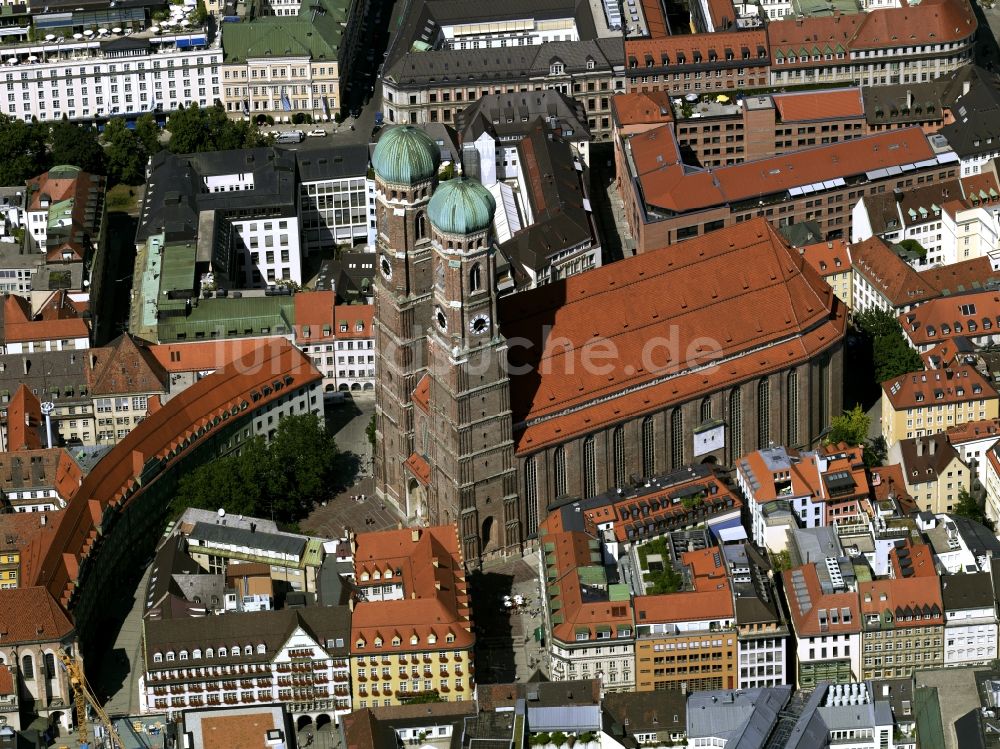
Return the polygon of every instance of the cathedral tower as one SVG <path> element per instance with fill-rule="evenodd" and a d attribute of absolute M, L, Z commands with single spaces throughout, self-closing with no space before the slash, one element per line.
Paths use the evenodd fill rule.
<path fill-rule="evenodd" d="M 431 224 L 431 255 L 432 281 L 427 349 L 428 356 L 426 438 L 417 430 L 417 450 L 424 449 L 430 473 L 428 511 L 433 522 L 458 522 L 465 558 L 472 561 L 490 553 L 517 547 L 521 541 L 521 525 L 516 493 L 516 475 L 506 360 L 506 342 L 499 333 L 495 281 L 496 250 L 490 233 L 496 201 L 479 181 L 455 178 L 438 186 L 426 210 Z"/>
<path fill-rule="evenodd" d="M 427 207 L 436 184 L 440 155 L 439 147 L 421 129 L 406 126 L 389 129 L 380 139 L 372 156 L 377 194 L 377 225 L 374 321 L 376 361 L 376 438 L 374 462 L 374 480 L 377 497 L 396 505 L 405 518 L 418 516 L 419 494 L 426 491 L 404 471 L 404 465 L 414 450 L 414 420 L 412 395 L 426 369 L 426 330 L 430 318 L 431 246 Z"/>

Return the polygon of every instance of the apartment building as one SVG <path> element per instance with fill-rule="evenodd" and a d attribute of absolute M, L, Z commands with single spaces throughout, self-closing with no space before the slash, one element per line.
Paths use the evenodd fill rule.
<path fill-rule="evenodd" d="M 956 156 L 947 149 L 937 151 L 918 128 L 908 128 L 811 148 L 769 158 L 705 170 L 685 166 L 673 136 L 673 126 L 668 124 L 621 140 L 616 144 L 618 186 L 630 232 L 641 252 L 762 216 L 778 227 L 815 220 L 825 240 L 849 237 L 851 210 L 860 197 L 957 177 Z"/>
<path fill-rule="evenodd" d="M 295 720 L 308 715 L 314 722 L 337 722 L 352 709 L 348 649 L 352 613 L 345 607 L 309 606 L 303 608 L 228 614 L 198 618 L 144 619 L 142 640 L 144 668 L 139 680 L 139 709 L 142 714 L 156 712 L 174 716 L 193 708 L 212 707 L 219 708 L 281 703 Z"/>
<path fill-rule="evenodd" d="M 56 351 L 81 351 L 89 348 L 91 330 L 83 314 L 83 309 L 69 300 L 55 307 L 48 305 L 37 312 L 33 312 L 28 299 L 18 295 L 3 295 L 2 330 L 0 334 L 0 351 L 5 354 L 17 355 Z"/>
<path fill-rule="evenodd" d="M 334 313 L 335 301 L 335 292 L 317 290 L 297 293 L 293 297 L 294 309 L 293 344 L 311 359 L 314 365 L 323 375 L 323 392 L 330 392 L 336 389 Z"/>
<path fill-rule="evenodd" d="M 196 103 L 201 107 L 210 106 L 221 97 L 220 67 L 223 61 L 222 49 L 210 42 L 204 29 L 155 35 L 149 31 L 124 37 L 74 40 L 66 38 L 57 44 L 24 42 L 3 49 L 4 65 L 0 78 L 7 86 L 6 106 L 0 103 L 0 111 L 16 119 L 28 121 L 35 117 L 43 121 L 54 121 L 63 118 L 90 120 L 96 116 L 131 115 L 159 110 L 170 111 Z"/>
<path fill-rule="evenodd" d="M 919 268 L 945 265 L 996 254 L 1000 227 L 996 210 L 1000 203 L 1000 187 L 993 173 L 981 173 L 976 175 L 925 186 L 901 194 L 864 196 L 852 211 L 851 240 L 858 243 L 876 234 L 891 244 L 913 239 L 925 250 L 911 262 Z"/>
<path fill-rule="evenodd" d="M 50 533 L 61 518 L 62 511 L 40 513 L 22 513 L 12 512 L 0 513 L 0 590 L 20 587 L 23 581 L 22 571 L 22 563 L 30 551 L 31 546 Z"/>
<path fill-rule="evenodd" d="M 1000 397 L 995 389 L 975 367 L 965 364 L 955 364 L 940 369 L 906 374 L 882 383 L 882 435 L 890 448 L 899 440 L 936 434 L 963 423 L 997 418 L 1000 413 Z"/>
<path fill-rule="evenodd" d="M 990 164 L 1000 153 L 1000 134 L 996 122 L 996 114 L 1000 108 L 1000 91 L 993 73 L 976 66 L 966 75 L 955 81 L 951 104 L 953 119 L 939 131 L 960 158 L 962 176 L 971 176 L 991 168 Z"/>
<path fill-rule="evenodd" d="M 64 509 L 69 498 L 82 480 L 83 474 L 79 466 L 65 449 L 61 448 L 18 449 L 18 450 L 0 453 L 0 507 L 5 511 L 18 513 L 25 512 L 36 513 Z"/>
<path fill-rule="evenodd" d="M 589 3 L 572 0 L 512 1 L 483 12 L 470 10 L 466 5 L 438 0 L 419 2 L 413 0 L 404 7 L 401 25 L 389 48 L 383 74 L 383 106 L 388 123 L 415 124 L 430 122 L 456 123 L 459 112 L 482 96 L 533 92 L 554 89 L 581 101 L 586 109 L 588 127 L 596 140 L 604 140 L 611 134 L 611 95 L 625 90 L 622 40 L 598 37 Z"/>
<path fill-rule="evenodd" d="M 669 594 L 637 596 L 634 600 L 636 623 L 635 657 L 636 665 L 636 691 L 732 689 L 736 687 L 739 679 L 739 650 L 732 590 L 720 547 L 711 547 L 698 551 L 687 552 L 681 555 L 681 564 L 687 571 L 685 577 L 691 582 L 691 589 Z"/>
<path fill-rule="evenodd" d="M 374 391 L 375 369 L 373 316 L 374 310 L 373 305 L 337 305 L 334 309 L 335 327 L 335 340 L 334 363 L 338 391 L 356 393 L 361 392 L 370 394 Z"/>
<path fill-rule="evenodd" d="M 817 451 L 799 453 L 780 446 L 757 450 L 738 459 L 736 480 L 747 500 L 752 540 L 760 546 L 767 546 L 769 528 L 767 519 L 776 507 L 786 507 L 801 527 L 811 528 L 854 523 L 865 517 L 871 500 L 868 475 L 860 447 L 828 446 Z"/>
<path fill-rule="evenodd" d="M 848 588 L 835 563 L 831 566 L 822 561 L 803 565 L 783 572 L 782 576 L 795 638 L 798 669 L 795 682 L 799 688 L 810 688 L 825 680 L 842 684 L 859 680 L 861 673 L 861 620 L 858 593 Z"/>
<path fill-rule="evenodd" d="M 854 273 L 852 265 L 851 246 L 843 239 L 810 244 L 798 248 L 799 252 L 806 260 L 832 288 L 836 296 L 850 309 L 853 305 L 853 287 Z"/>
<path fill-rule="evenodd" d="M 634 691 L 636 687 L 635 626 L 630 587 L 623 583 L 610 583 L 605 569 L 601 541 L 588 533 L 564 530 L 561 513 L 551 513 L 539 528 L 539 555 L 544 571 L 544 625 L 550 660 L 550 677 L 554 682 L 584 678 L 601 678 L 607 691 Z"/>
<path fill-rule="evenodd" d="M 944 661 L 944 611 L 939 580 L 925 577 L 900 578 L 859 583 L 858 593 L 863 621 L 863 679 L 909 677 L 914 670 L 940 667 Z"/>
<path fill-rule="evenodd" d="M 375 241 L 375 183 L 367 174 L 369 157 L 367 145 L 359 145 L 297 151 L 295 155 L 298 175 L 302 251 L 307 254 L 337 246 L 356 246 L 362 244 L 373 249 Z"/>
<path fill-rule="evenodd" d="M 350 651 L 354 705 L 359 708 L 398 705 L 417 695 L 435 695 L 445 702 L 467 701 L 474 693 L 473 658 L 475 639 L 463 560 L 456 525 L 364 533 L 357 536 L 354 557 L 354 583 L 358 586 L 360 601 L 355 605 L 351 625 Z"/>
<path fill-rule="evenodd" d="M 890 450 L 890 460 L 901 464 L 907 492 L 914 500 L 920 510 L 936 514 L 952 512 L 959 500 L 961 490 L 971 490 L 972 471 L 961 458 L 957 449 L 949 442 L 947 434 L 939 432 L 896 442 Z"/>
<path fill-rule="evenodd" d="M 38 400 L 40 395 L 55 404 L 51 415 L 54 431 L 70 442 L 91 445 L 95 445 L 94 403 L 90 396 L 84 369 L 86 352 L 73 350 L 53 351 L 0 355 L 0 445 L 10 450 L 10 428 L 27 413 L 23 403 L 19 405 L 16 398 L 18 390 L 23 386 Z M 39 403 L 34 423 L 39 426 L 42 422 Z"/>
<path fill-rule="evenodd" d="M 986 348 L 1000 343 L 1000 301 L 994 291 L 980 291 L 973 288 L 966 294 L 956 294 L 934 299 L 900 317 L 903 332 L 911 346 L 923 354 L 946 342 L 955 343 L 956 337 L 965 339 L 976 348 Z"/>
<path fill-rule="evenodd" d="M 997 658 L 997 624 L 996 601 L 991 572 L 972 573 L 942 576 L 940 580 L 945 621 L 944 638 L 944 666 L 981 666 L 986 665 Z"/>
<path fill-rule="evenodd" d="M 898 255 L 877 235 L 851 245 L 852 281 L 852 309 L 856 314 L 876 309 L 898 313 L 908 311 L 918 305 L 940 296 L 940 290 L 928 279 L 921 275 Z"/>
<path fill-rule="evenodd" d="M 838 683 L 825 681 L 818 684 L 804 704 L 791 731 L 791 737 L 785 745 L 789 749 L 807 749 L 814 746 L 848 745 L 857 749 L 902 749 L 913 746 L 911 737 L 908 744 L 894 720 L 894 703 L 887 699 L 891 694 L 884 690 L 880 693 L 873 681 Z M 911 706 L 912 702 L 899 698 L 901 722 L 905 722 L 903 705 Z"/>
<path fill-rule="evenodd" d="M 260 15 L 238 23 L 223 23 L 220 32 L 223 58 L 219 66 L 222 94 L 220 98 L 230 116 L 275 116 L 289 122 L 292 112 L 308 114 L 315 119 L 330 120 L 344 107 L 343 99 L 347 75 L 353 64 L 347 60 L 348 47 L 343 43 L 346 27 L 361 21 L 350 10 L 357 5 L 337 0 L 321 0 L 300 7 L 295 15 Z"/>
<path fill-rule="evenodd" d="M 93 400 L 96 430 L 95 443 L 102 445 L 112 445 L 125 438 L 150 410 L 157 407 L 169 390 L 168 376 L 144 343 L 125 333 L 105 347 L 90 350 L 87 354 L 84 370 L 90 396 Z"/>
<path fill-rule="evenodd" d="M 990 419 L 968 422 L 953 427 L 945 431 L 948 441 L 957 451 L 962 462 L 969 468 L 971 481 L 973 488 L 985 485 L 988 466 L 987 452 L 1000 438 L 1000 422 Z"/>

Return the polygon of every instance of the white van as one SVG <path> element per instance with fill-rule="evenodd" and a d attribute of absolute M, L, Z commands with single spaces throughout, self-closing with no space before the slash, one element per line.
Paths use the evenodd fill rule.
<path fill-rule="evenodd" d="M 299 143 L 304 140 L 305 134 L 300 130 L 294 130 L 292 131 L 286 131 L 278 134 L 275 143 Z"/>

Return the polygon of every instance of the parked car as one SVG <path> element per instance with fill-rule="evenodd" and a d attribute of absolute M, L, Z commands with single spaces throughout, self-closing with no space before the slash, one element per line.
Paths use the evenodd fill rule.
<path fill-rule="evenodd" d="M 306 135 L 300 130 L 295 130 L 291 131 L 285 131 L 278 134 L 276 138 L 276 143 L 300 143 Z"/>
<path fill-rule="evenodd" d="M 307 132 L 306 135 L 308 137 L 324 137 L 327 135 L 327 131 L 322 129 L 315 129 Z"/>

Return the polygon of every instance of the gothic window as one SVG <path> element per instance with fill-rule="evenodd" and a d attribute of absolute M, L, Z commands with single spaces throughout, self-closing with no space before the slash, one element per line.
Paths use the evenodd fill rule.
<path fill-rule="evenodd" d="M 589 436 L 584 440 L 583 447 L 584 496 L 586 498 L 593 497 L 596 493 L 596 473 L 595 446 L 593 436 Z"/>
<path fill-rule="evenodd" d="M 622 488 L 625 484 L 625 478 L 626 474 L 625 465 L 625 456 L 624 433 L 623 427 L 619 426 L 614 429 L 612 438 L 613 442 L 614 475 L 615 485 Z"/>
<path fill-rule="evenodd" d="M 757 446 L 759 450 L 767 447 L 770 441 L 770 405 L 769 380 L 763 379 L 758 382 L 757 395 Z"/>
<path fill-rule="evenodd" d="M 555 495 L 557 498 L 566 495 L 566 460 L 564 447 L 560 446 L 555 450 L 554 457 Z"/>
<path fill-rule="evenodd" d="M 710 398 L 704 398 L 701 403 L 700 410 L 700 418 L 702 423 L 711 420 L 711 402 Z"/>
<path fill-rule="evenodd" d="M 470 292 L 478 292 L 481 288 L 481 271 L 479 263 L 472 265 L 469 275 L 469 282 Z"/>
<path fill-rule="evenodd" d="M 422 213 L 416 215 L 415 227 L 417 240 L 424 239 L 426 235 L 426 230 L 425 215 Z"/>
<path fill-rule="evenodd" d="M 683 463 L 684 452 L 683 447 L 683 416 L 680 409 L 675 409 L 671 415 L 671 438 L 672 460 L 672 468 L 679 468 Z"/>
<path fill-rule="evenodd" d="M 53 653 L 49 652 L 44 654 L 44 676 L 49 679 L 54 679 L 56 675 L 55 657 Z"/>
<path fill-rule="evenodd" d="M 790 446 L 796 446 L 799 438 L 798 432 L 799 410 L 797 376 L 797 371 L 793 370 L 788 374 L 787 387 L 787 417 L 788 421 L 787 432 L 788 437 L 787 441 Z"/>
<path fill-rule="evenodd" d="M 739 387 L 731 389 L 729 400 L 729 421 L 731 453 L 731 463 L 735 464 L 736 460 L 743 455 L 743 446 L 742 439 L 743 435 L 742 414 L 741 391 Z"/>
<path fill-rule="evenodd" d="M 21 671 L 23 679 L 30 680 L 34 678 L 34 662 L 31 655 L 24 655 L 22 659 L 22 666 Z"/>
<path fill-rule="evenodd" d="M 654 475 L 656 471 L 655 460 L 654 435 L 654 427 L 652 417 L 647 417 L 642 420 L 641 431 L 642 472 L 644 477 L 648 477 Z"/>
<path fill-rule="evenodd" d="M 526 532 L 529 537 L 537 533 L 538 519 L 537 474 L 537 469 L 535 456 L 530 456 L 525 463 L 525 492 L 527 511 L 527 523 Z"/>

